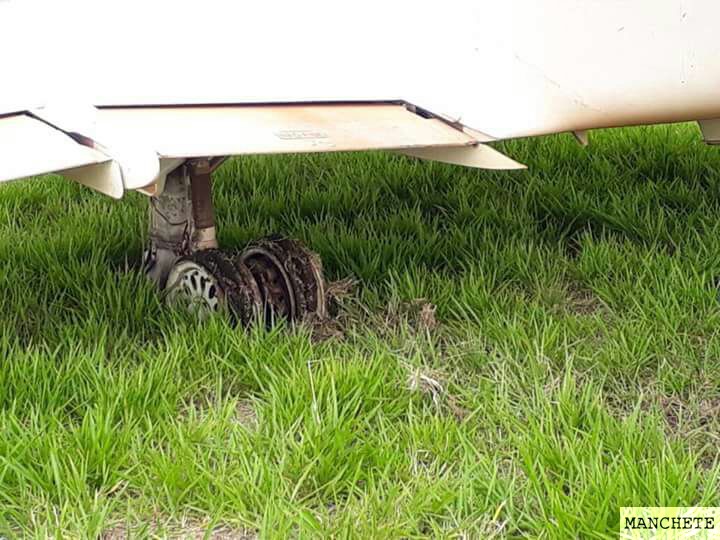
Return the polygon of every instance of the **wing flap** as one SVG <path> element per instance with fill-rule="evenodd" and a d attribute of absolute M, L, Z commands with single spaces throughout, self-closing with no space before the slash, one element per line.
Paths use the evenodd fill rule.
<path fill-rule="evenodd" d="M 420 159 L 428 160 L 469 167 L 493 170 L 511 170 L 526 169 L 526 166 L 515 161 L 489 146 L 478 144 L 473 146 L 407 149 L 400 150 L 396 152 Z"/>
<path fill-rule="evenodd" d="M 152 148 L 163 158 L 204 157 L 251 154 L 296 153 L 427 147 L 460 146 L 473 144 L 476 139 L 436 118 L 426 118 L 410 111 L 402 104 L 307 104 L 303 105 L 254 105 L 191 107 L 150 107 L 101 109 L 98 114 L 104 129 L 132 139 L 138 144 Z"/>
<path fill-rule="evenodd" d="M 428 114 L 419 114 L 400 103 L 371 103 L 254 105 L 170 106 L 166 107 L 54 108 L 33 109 L 32 113 L 0 117 L 0 180 L 57 172 L 118 199 L 127 189 L 141 189 L 150 194 L 162 191 L 165 173 L 188 158 L 259 154 L 300 153 L 375 150 L 401 151 L 418 157 L 481 168 L 517 168 L 522 166 L 481 143 L 488 137 L 448 123 Z"/>

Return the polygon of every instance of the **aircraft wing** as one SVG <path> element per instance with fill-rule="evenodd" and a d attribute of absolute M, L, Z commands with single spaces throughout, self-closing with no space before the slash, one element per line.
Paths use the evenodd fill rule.
<path fill-rule="evenodd" d="M 374 150 L 395 150 L 422 158 L 453 162 L 460 160 L 467 166 L 502 169 L 523 168 L 519 164 L 479 142 L 487 138 L 416 110 L 406 104 L 380 102 L 319 104 L 170 106 L 41 108 L 0 118 L 0 181 L 53 172 L 57 172 L 113 197 L 120 198 L 125 190 L 142 190 L 151 195 L 162 191 L 165 174 L 188 158 L 201 157 L 211 158 L 236 155 Z"/>
<path fill-rule="evenodd" d="M 23 114 L 0 116 L 0 177 L 4 180 L 9 180 L 58 171 L 64 171 L 84 167 L 93 167 L 110 162 L 110 157 L 89 147 L 77 143 L 61 131 L 33 117 Z"/>

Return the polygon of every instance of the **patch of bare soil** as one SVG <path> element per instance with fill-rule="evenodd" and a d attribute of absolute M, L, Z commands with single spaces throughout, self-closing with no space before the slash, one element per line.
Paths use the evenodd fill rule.
<path fill-rule="evenodd" d="M 592 291 L 573 282 L 567 289 L 565 307 L 568 312 L 578 315 L 592 315 L 605 310 L 605 305 L 597 295 Z"/>
<path fill-rule="evenodd" d="M 183 419 L 193 417 L 201 420 L 206 417 L 211 409 L 217 407 L 221 406 L 222 400 L 218 399 L 212 392 L 205 394 L 200 394 L 193 396 L 191 400 L 186 403 L 184 409 L 179 416 Z M 232 420 L 248 429 L 253 429 L 257 427 L 258 420 L 257 413 L 251 400 L 249 399 L 239 399 L 235 406 L 235 413 Z"/>
<path fill-rule="evenodd" d="M 436 314 L 436 306 L 425 299 L 420 298 L 407 302 L 401 302 L 388 305 L 386 309 L 379 313 L 374 313 L 360 303 L 356 295 L 357 283 L 354 279 L 349 278 L 326 284 L 326 296 L 328 308 L 328 316 L 322 319 L 313 319 L 305 321 L 309 326 L 313 340 L 317 342 L 333 339 L 342 339 L 346 337 L 348 329 L 360 325 L 366 325 L 377 330 L 380 334 L 393 333 L 400 328 L 409 328 L 419 333 L 426 333 L 435 331 L 441 326 Z"/>
<path fill-rule="evenodd" d="M 235 420 L 243 426 L 249 429 L 253 429 L 257 427 L 258 419 L 257 411 L 250 400 L 241 400 L 237 402 L 236 409 Z"/>
<path fill-rule="evenodd" d="M 717 465 L 720 460 L 720 397 L 716 396 L 702 399 L 698 402 L 691 405 L 676 397 L 664 397 L 660 399 L 660 405 L 667 428 L 668 434 L 680 438 L 697 451 L 699 456 L 699 465 L 705 469 L 709 469 Z"/>
<path fill-rule="evenodd" d="M 349 304 L 353 304 L 353 295 L 356 289 L 357 282 L 350 278 L 340 280 L 326 284 L 326 300 L 328 308 L 328 315 L 323 318 L 316 318 L 306 321 L 309 326 L 313 341 L 320 342 L 332 339 L 343 339 L 345 336 L 345 331 L 348 325 L 349 311 L 346 309 Z"/>
<path fill-rule="evenodd" d="M 208 524 L 192 520 L 184 520 L 178 523 L 166 524 L 160 524 L 156 519 L 149 523 L 133 525 L 119 524 L 105 531 L 100 537 L 104 540 L 128 540 L 141 537 L 175 540 L 201 540 L 205 539 L 218 540 L 255 540 L 259 537 L 255 532 L 240 528 L 232 527 L 228 525 L 220 525 L 212 527 Z"/>
<path fill-rule="evenodd" d="M 465 419 L 471 412 L 464 408 L 457 397 L 448 391 L 449 384 L 444 374 L 437 370 L 433 370 L 414 368 L 407 366 L 410 372 L 407 381 L 407 387 L 412 392 L 416 392 L 431 400 L 434 406 L 439 410 L 445 410 L 454 416 L 456 420 L 461 421 Z"/>
<path fill-rule="evenodd" d="M 685 434 L 695 432 L 699 430 L 707 429 L 710 425 L 720 420 L 720 397 L 706 398 L 701 400 L 695 405 L 690 405 L 683 400 L 676 396 L 661 396 L 658 401 L 666 424 L 670 431 L 675 434 Z"/>
<path fill-rule="evenodd" d="M 637 395 L 634 391 L 622 398 L 612 393 L 605 394 L 606 402 L 614 416 L 623 421 L 637 411 L 641 416 L 640 421 L 646 416 L 655 417 L 659 414 L 666 437 L 680 440 L 690 448 L 694 449 L 699 457 L 699 466 L 709 469 L 720 462 L 720 397 L 714 393 L 691 399 L 676 395 L 664 395 L 656 386 L 656 381 L 648 381 L 643 385 L 646 391 L 645 396 L 639 404 L 639 412 L 637 408 Z"/>

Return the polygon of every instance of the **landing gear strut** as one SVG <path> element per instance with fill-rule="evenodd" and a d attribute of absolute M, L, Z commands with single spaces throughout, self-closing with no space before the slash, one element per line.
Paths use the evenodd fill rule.
<path fill-rule="evenodd" d="M 169 303 L 182 305 L 201 315 L 225 310 L 235 322 L 247 327 L 258 321 L 270 326 L 276 321 L 300 322 L 324 318 L 326 314 L 326 289 L 319 257 L 296 241 L 278 236 L 267 237 L 253 242 L 239 253 L 229 253 L 218 249 L 212 200 L 211 172 L 224 161 L 220 159 L 191 159 L 168 175 L 163 193 L 150 201 L 150 246 L 144 257 L 145 274 L 165 293 Z"/>

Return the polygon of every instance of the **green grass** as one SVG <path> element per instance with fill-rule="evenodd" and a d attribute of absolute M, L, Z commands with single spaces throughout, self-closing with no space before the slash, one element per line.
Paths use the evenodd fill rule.
<path fill-rule="evenodd" d="M 720 275 L 720 152 L 704 146 L 695 127 L 684 125 L 596 133 L 588 151 L 566 136 L 505 144 L 504 151 L 530 166 L 530 172 L 480 172 L 377 153 L 232 159 L 215 175 L 221 244 L 234 249 L 259 236 L 278 231 L 302 239 L 321 255 L 330 279 L 355 278 L 359 284 L 340 310 L 341 335 L 318 342 L 306 329 L 241 332 L 217 317 L 200 325 L 186 314 L 169 311 L 135 267 L 146 240 L 146 200 L 138 194 L 118 203 L 55 177 L 3 186 L 0 198 L 0 534 L 11 537 L 170 536 L 187 536 L 198 531 L 257 532 L 263 537 L 615 537 L 621 506 L 719 505 L 720 358 L 718 279 Z"/>

